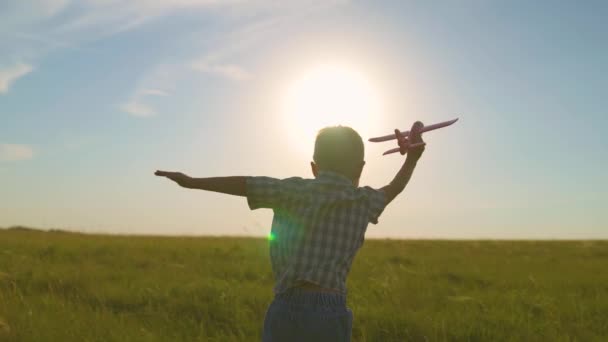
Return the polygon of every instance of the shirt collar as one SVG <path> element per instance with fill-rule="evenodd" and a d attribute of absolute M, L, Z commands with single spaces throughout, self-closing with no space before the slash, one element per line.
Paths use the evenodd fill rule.
<path fill-rule="evenodd" d="M 317 179 L 329 181 L 335 183 L 352 185 L 353 184 L 352 180 L 345 176 L 331 171 L 319 171 Z"/>

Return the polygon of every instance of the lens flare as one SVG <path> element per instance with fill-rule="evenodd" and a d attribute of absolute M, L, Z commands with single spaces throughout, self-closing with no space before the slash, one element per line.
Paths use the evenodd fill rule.
<path fill-rule="evenodd" d="M 269 233 L 268 237 L 268 241 L 275 241 L 276 237 L 276 235 L 272 232 L 270 233 Z"/>

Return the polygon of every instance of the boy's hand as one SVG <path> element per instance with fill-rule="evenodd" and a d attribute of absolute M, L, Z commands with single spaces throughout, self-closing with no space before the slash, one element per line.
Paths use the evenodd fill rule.
<path fill-rule="evenodd" d="M 403 137 L 398 129 L 395 129 L 395 134 L 400 148 L 400 152 L 402 155 L 406 153 L 408 154 L 407 158 L 403 165 L 392 181 L 387 185 L 381 189 L 386 195 L 386 204 L 390 203 L 399 193 L 401 193 L 408 183 L 416 166 L 418 160 L 424 152 L 425 146 L 424 141 L 422 140 L 420 130 L 425 126 L 420 122 L 418 121 L 413 124 L 407 139 Z M 418 146 L 410 147 L 415 144 Z"/>
<path fill-rule="evenodd" d="M 188 182 L 191 178 L 188 176 L 180 172 L 170 172 L 157 170 L 154 175 L 158 176 L 165 177 L 175 182 L 181 186 L 185 188 Z"/>
<path fill-rule="evenodd" d="M 395 129 L 395 134 L 400 148 L 401 148 L 400 152 L 403 156 L 406 152 L 408 155 L 407 159 L 412 161 L 416 163 L 423 153 L 425 149 L 425 144 L 421 136 L 420 130 L 424 127 L 423 122 L 418 121 L 413 124 L 409 134 L 407 138 L 403 137 L 398 129 Z M 415 144 L 423 144 L 416 147 L 409 147 Z"/>

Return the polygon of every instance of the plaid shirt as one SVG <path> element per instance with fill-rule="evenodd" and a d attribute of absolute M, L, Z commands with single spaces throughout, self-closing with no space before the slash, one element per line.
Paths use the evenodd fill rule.
<path fill-rule="evenodd" d="M 336 173 L 322 171 L 316 179 L 289 178 L 281 180 L 267 177 L 249 177 L 247 181 L 247 198 L 250 209 L 271 208 L 274 212 L 270 243 L 270 254 L 272 267 L 276 283 L 274 292 L 278 294 L 296 285 L 301 281 L 308 281 L 326 288 L 336 289 L 346 295 L 346 279 L 356 253 L 363 243 L 365 232 L 369 222 L 376 223 L 386 204 L 385 193 L 369 187 L 354 188 L 351 180 Z"/>

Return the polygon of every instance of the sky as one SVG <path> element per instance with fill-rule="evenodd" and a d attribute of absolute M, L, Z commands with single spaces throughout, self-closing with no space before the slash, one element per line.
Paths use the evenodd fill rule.
<path fill-rule="evenodd" d="M 264 236 L 270 232 L 271 210 L 250 211 L 244 198 L 183 189 L 152 174 L 156 169 L 179 171 L 198 177 L 242 175 L 309 178 L 315 131 L 327 124 L 351 125 L 366 139 L 408 128 L 416 119 L 430 124 L 458 117 L 459 123 L 424 135 L 428 147 L 404 193 L 386 208 L 378 225 L 368 226 L 368 238 L 523 239 L 608 239 L 608 62 L 608 4 L 604 1 L 358 1 L 336 0 L 285 1 L 203 0 L 4 0 L 0 5 L 0 226 L 20 225 L 100 233 L 141 234 L 245 235 Z M 360 183 L 379 188 L 390 181 L 405 159 L 397 154 L 381 156 L 393 143 L 366 143 L 366 166 Z"/>

